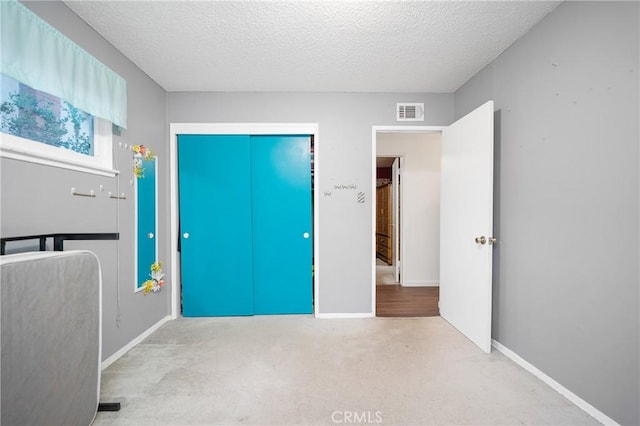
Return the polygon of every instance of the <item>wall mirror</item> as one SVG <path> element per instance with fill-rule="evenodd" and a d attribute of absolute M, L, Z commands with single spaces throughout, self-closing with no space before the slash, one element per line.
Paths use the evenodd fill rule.
<path fill-rule="evenodd" d="M 135 180 L 135 210 L 136 260 L 135 268 L 136 272 L 135 291 L 137 292 L 142 290 L 146 281 L 152 278 L 151 273 L 151 267 L 157 260 L 157 253 L 158 249 L 157 242 L 157 157 L 151 157 L 147 159 L 141 159 L 142 173 Z"/>

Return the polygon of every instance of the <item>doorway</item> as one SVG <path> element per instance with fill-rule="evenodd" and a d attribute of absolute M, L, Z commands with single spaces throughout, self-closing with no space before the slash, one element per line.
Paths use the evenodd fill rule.
<path fill-rule="evenodd" d="M 374 289 L 376 296 L 376 316 L 438 316 L 439 280 L 439 220 L 441 136 L 439 131 L 417 131 L 412 128 L 408 131 L 379 131 L 375 136 L 376 169 L 375 250 L 376 276 Z"/>
<path fill-rule="evenodd" d="M 448 126 L 387 126 L 372 126 L 372 193 L 375 189 L 375 156 L 381 154 L 378 150 L 378 137 L 391 132 L 436 134 L 441 141 L 440 174 L 439 243 L 438 285 L 442 284 L 439 303 L 440 315 L 488 354 L 491 350 L 492 262 L 493 254 L 492 245 L 499 241 L 493 235 L 493 198 L 494 182 L 493 178 L 494 138 L 494 102 L 490 100 Z M 405 276 L 409 274 L 410 254 L 404 237 L 403 266 Z M 375 310 L 376 288 L 375 275 L 372 280 L 372 302 Z M 406 201 L 407 181 L 406 174 L 403 179 L 403 194 Z M 372 269 L 375 273 L 375 259 L 372 246 Z M 404 202 L 402 211 L 414 211 Z M 402 226 L 409 230 L 405 214 Z M 375 217 L 375 210 L 372 206 L 372 217 Z"/>

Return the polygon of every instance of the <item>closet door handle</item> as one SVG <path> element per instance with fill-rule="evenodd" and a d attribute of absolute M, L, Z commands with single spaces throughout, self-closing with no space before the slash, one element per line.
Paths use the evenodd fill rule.
<path fill-rule="evenodd" d="M 190 236 L 191 235 L 187 232 L 186 231 L 183 235 L 183 238 L 188 239 Z"/>
<path fill-rule="evenodd" d="M 149 234 L 147 235 L 149 239 L 153 239 L 154 238 L 154 234 L 150 232 L 151 233 L 147 233 Z"/>
<path fill-rule="evenodd" d="M 306 231 L 303 235 L 304 240 L 305 239 L 308 239 L 310 236 L 311 235 L 307 232 Z"/>

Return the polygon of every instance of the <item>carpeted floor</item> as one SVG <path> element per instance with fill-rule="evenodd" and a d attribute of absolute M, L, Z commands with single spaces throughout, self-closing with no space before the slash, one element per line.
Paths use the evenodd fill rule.
<path fill-rule="evenodd" d="M 386 263 L 379 259 L 376 259 L 376 285 L 395 285 L 399 283 L 395 279 L 394 271 L 394 267 L 391 265 L 386 264 Z"/>
<path fill-rule="evenodd" d="M 97 415 L 94 425 L 320 425 L 343 424 L 430 425 L 590 425 L 599 423 L 559 394 L 498 352 L 484 354 L 440 317 L 396 319 L 315 319 L 309 316 L 261 316 L 254 317 L 177 319 L 168 323 L 105 370 L 102 375 L 102 401 L 122 402 L 121 412 L 102 412 Z"/>

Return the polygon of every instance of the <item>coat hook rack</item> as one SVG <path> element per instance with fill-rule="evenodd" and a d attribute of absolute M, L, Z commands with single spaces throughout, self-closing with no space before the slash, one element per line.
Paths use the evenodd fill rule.
<path fill-rule="evenodd" d="M 109 193 L 109 197 L 112 199 L 127 199 L 127 198 L 124 192 L 119 195 L 113 195 L 110 191 Z"/>
<path fill-rule="evenodd" d="M 71 194 L 75 196 L 90 197 L 91 197 L 95 198 L 96 196 L 94 190 L 90 190 L 90 191 L 91 192 L 87 193 L 78 192 L 75 187 L 72 187 L 71 190 Z"/>

